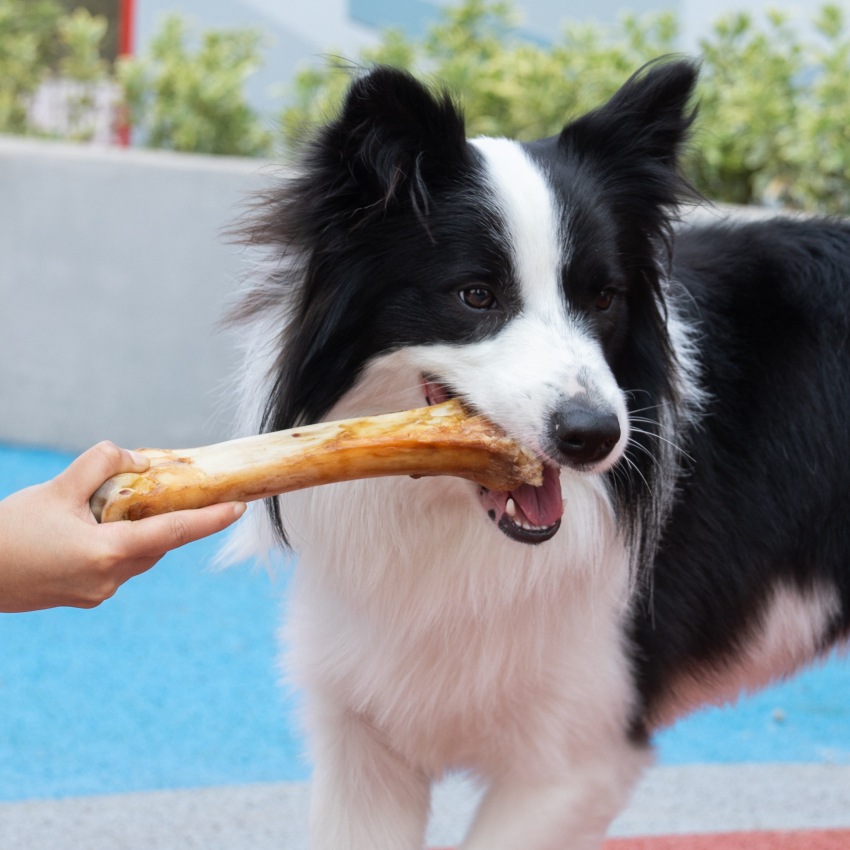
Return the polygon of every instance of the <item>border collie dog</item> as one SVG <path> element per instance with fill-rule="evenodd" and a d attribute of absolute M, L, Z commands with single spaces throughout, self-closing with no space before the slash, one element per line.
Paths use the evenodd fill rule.
<path fill-rule="evenodd" d="M 255 430 L 408 409 L 456 396 L 544 460 L 543 485 L 496 493 L 454 477 L 367 479 L 292 493 L 253 513 L 234 546 L 290 545 L 300 553 L 287 625 L 289 671 L 304 691 L 313 759 L 312 850 L 421 850 L 432 782 L 448 771 L 467 770 L 486 786 L 463 850 L 572 850 L 597 848 L 651 754 L 651 732 L 699 705 L 724 702 L 790 673 L 850 635 L 850 226 L 824 218 L 680 224 L 675 210 L 696 196 L 677 168 L 692 122 L 696 66 L 685 60 L 663 60 L 636 73 L 606 104 L 568 123 L 557 136 L 530 143 L 465 136 L 463 117 L 448 95 L 435 95 L 403 71 L 378 67 L 353 81 L 339 114 L 306 145 L 297 169 L 267 193 L 249 236 L 267 254 L 237 313 L 248 326 L 244 408 Z"/>

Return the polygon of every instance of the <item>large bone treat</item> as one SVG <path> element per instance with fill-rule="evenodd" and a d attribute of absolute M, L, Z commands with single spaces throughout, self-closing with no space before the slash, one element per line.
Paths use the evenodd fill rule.
<path fill-rule="evenodd" d="M 390 475 L 426 476 L 450 475 L 468 479 L 494 490 L 511 490 L 523 483 L 539 486 L 542 482 L 542 463 L 481 416 L 468 414 L 457 400 L 452 400 L 429 407 L 397 413 L 309 425 L 186 450 L 141 449 L 152 463 L 145 473 L 121 473 L 106 481 L 91 498 L 91 508 L 98 521 L 134 520 L 179 509 L 195 508 L 226 501 L 250 501 L 321 484 Z"/>

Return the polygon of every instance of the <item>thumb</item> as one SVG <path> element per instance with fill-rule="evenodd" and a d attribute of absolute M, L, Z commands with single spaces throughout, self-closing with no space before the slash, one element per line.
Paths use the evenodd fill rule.
<path fill-rule="evenodd" d="M 123 472 L 143 472 L 150 466 L 150 459 L 139 453 L 126 450 L 109 441 L 103 441 L 79 455 L 69 466 L 53 480 L 66 492 L 86 502 L 100 485 L 113 475 Z"/>

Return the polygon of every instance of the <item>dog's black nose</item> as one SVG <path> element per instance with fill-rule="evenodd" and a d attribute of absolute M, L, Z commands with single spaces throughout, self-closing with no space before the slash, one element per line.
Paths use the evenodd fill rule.
<path fill-rule="evenodd" d="M 555 446 L 566 462 L 575 465 L 584 465 L 599 462 L 609 455 L 621 437 L 621 430 L 617 416 L 609 410 L 595 408 L 573 400 L 556 411 L 552 418 L 552 430 Z"/>

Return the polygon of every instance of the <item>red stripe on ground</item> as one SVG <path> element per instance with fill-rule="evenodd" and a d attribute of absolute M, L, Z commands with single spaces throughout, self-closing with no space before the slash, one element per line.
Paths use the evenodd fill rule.
<path fill-rule="evenodd" d="M 777 832 L 740 832 L 610 839 L 604 843 L 603 850 L 850 850 L 850 830 L 800 830 Z"/>
<path fill-rule="evenodd" d="M 608 840 L 604 845 L 604 850 L 850 850 L 850 830 L 820 830 L 802 831 L 719 833 L 696 835 L 646 837 Z"/>

